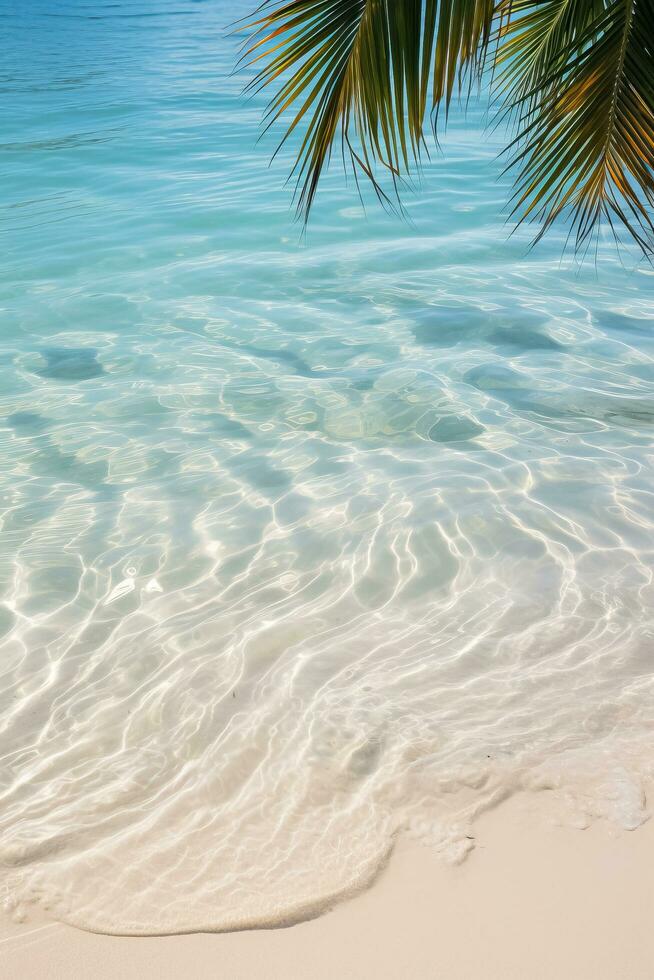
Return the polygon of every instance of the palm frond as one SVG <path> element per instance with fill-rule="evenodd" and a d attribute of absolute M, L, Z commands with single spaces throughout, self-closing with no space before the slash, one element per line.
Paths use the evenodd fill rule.
<path fill-rule="evenodd" d="M 433 23 L 437 22 L 436 41 L 432 67 L 427 57 L 425 64 L 427 70 L 433 69 L 432 109 L 436 109 L 444 101 L 446 112 L 456 87 L 461 84 L 464 72 L 469 70 L 473 79 L 481 77 L 490 40 L 496 4 L 496 0 L 442 0 L 438 3 L 434 0 L 425 6 L 425 29 L 433 28 Z"/>
<path fill-rule="evenodd" d="M 383 165 L 394 183 L 419 159 L 424 142 L 424 125 L 432 107 L 443 101 L 447 107 L 464 68 L 478 69 L 490 35 L 494 0 L 292 0 L 268 10 L 269 2 L 262 6 L 263 14 L 250 27 L 254 30 L 245 55 L 251 64 L 264 62 L 250 86 L 257 89 L 279 81 L 279 87 L 268 108 L 267 123 L 275 122 L 289 107 L 295 106 L 284 140 L 305 120 L 295 171 L 298 183 L 298 210 L 305 219 L 313 202 L 320 178 L 340 130 L 345 158 L 369 178 L 381 199 L 389 201 L 375 175 L 375 163 Z"/>
<path fill-rule="evenodd" d="M 603 219 L 615 230 L 621 224 L 647 254 L 653 251 L 654 163 L 654 0 L 284 0 L 263 0 L 244 57 L 258 69 L 250 87 L 277 86 L 266 115 L 269 126 L 290 110 L 290 120 L 282 142 L 297 130 L 301 134 L 295 169 L 298 211 L 306 219 L 334 145 L 340 134 L 344 159 L 369 179 L 382 201 L 390 202 L 377 175 L 379 166 L 389 174 L 396 193 L 401 179 L 421 158 L 426 120 L 437 122 L 439 106 L 447 113 L 453 94 L 469 81 L 480 78 L 488 60 L 493 66 L 494 85 L 504 111 L 517 130 L 508 148 L 516 177 L 512 212 L 518 220 L 541 222 L 537 240 L 562 214 L 569 217 L 578 248 L 585 248 Z"/>
<path fill-rule="evenodd" d="M 537 4 L 532 0 L 500 0 L 497 9 L 500 21 L 495 65 L 498 89 L 508 95 L 509 108 L 541 91 L 543 86 L 554 84 L 554 71 L 574 43 L 601 13 L 605 6 L 605 0 L 545 0 Z"/>
<path fill-rule="evenodd" d="M 561 214 L 569 217 L 578 249 L 586 248 L 603 218 L 617 235 L 616 222 L 623 226 L 646 255 L 652 252 L 654 227 L 651 210 L 654 205 L 654 0 L 583 0 L 560 0 L 541 5 L 538 18 L 532 12 L 510 21 L 504 32 L 506 46 L 499 57 L 505 60 L 504 85 L 515 86 L 516 95 L 510 107 L 518 112 L 518 134 L 510 147 L 513 167 L 518 169 L 512 212 L 522 220 L 535 220 L 542 225 L 536 241 Z M 519 68 L 508 60 L 522 52 L 528 52 Z"/>

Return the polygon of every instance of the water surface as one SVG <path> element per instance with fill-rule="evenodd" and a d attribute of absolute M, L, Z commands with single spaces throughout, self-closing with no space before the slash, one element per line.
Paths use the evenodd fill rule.
<path fill-rule="evenodd" d="M 600 814 L 633 827 L 644 817 L 643 787 L 652 751 L 654 324 L 652 269 L 634 262 L 625 269 L 609 242 L 601 242 L 596 265 L 562 262 L 563 230 L 529 253 L 527 233 L 508 238 L 501 211 L 509 189 L 497 158 L 501 134 L 486 135 L 483 101 L 453 115 L 448 137 L 406 202 L 410 223 L 363 206 L 336 167 L 324 184 L 307 238 L 293 224 L 283 155 L 268 169 L 273 142 L 256 143 L 263 101 L 242 98 L 246 76 L 231 75 L 239 44 L 225 29 L 248 5 L 186 0 L 0 0 L 5 39 L 0 67 L 3 259 L 0 289 L 1 743 L 0 867 L 7 908 L 19 918 L 35 899 L 66 920 L 105 931 L 164 932 L 290 921 L 371 878 L 399 833 L 412 834 L 456 860 L 471 847 L 471 820 L 519 786 L 559 792 L 581 824 Z"/>

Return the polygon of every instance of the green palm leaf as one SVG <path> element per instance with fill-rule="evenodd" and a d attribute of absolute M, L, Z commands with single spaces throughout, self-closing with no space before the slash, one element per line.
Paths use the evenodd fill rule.
<path fill-rule="evenodd" d="M 264 63 L 251 85 L 259 88 L 279 81 L 279 88 L 268 108 L 267 121 L 272 122 L 293 105 L 295 109 L 285 139 L 306 119 L 296 166 L 299 210 L 306 218 L 313 202 L 319 180 L 340 130 L 344 152 L 356 170 L 361 170 L 371 180 L 379 196 L 387 199 L 375 175 L 375 163 L 383 166 L 395 181 L 419 159 L 424 140 L 423 131 L 428 111 L 442 102 L 448 107 L 462 66 L 478 70 L 490 35 L 495 0 L 423 0 L 294 0 L 269 10 L 251 25 L 254 30 L 246 55 L 251 64 Z"/>
<path fill-rule="evenodd" d="M 302 127 L 296 167 L 299 212 L 306 219 L 335 142 L 340 136 L 344 158 L 369 179 L 382 200 L 389 201 L 377 177 L 379 166 L 389 174 L 397 192 L 399 179 L 420 161 L 427 121 L 443 106 L 446 113 L 456 90 L 480 77 L 487 63 L 492 62 L 495 90 L 518 131 L 509 148 L 516 174 L 513 213 L 521 220 L 541 222 L 539 237 L 561 214 L 569 216 L 578 247 L 585 247 L 603 218 L 615 229 L 620 223 L 648 255 L 652 251 L 654 187 L 654 0 L 290 0 L 280 5 L 266 0 L 255 23 L 245 57 L 258 68 L 252 87 L 277 86 L 266 117 L 269 125 L 291 109 L 286 137 Z"/>
<path fill-rule="evenodd" d="M 622 225 L 647 255 L 652 251 L 654 191 L 654 0 L 556 0 L 537 6 L 523 2 L 511 4 L 513 13 L 527 9 L 525 16 L 510 20 L 504 29 L 504 42 L 498 57 L 504 68 L 500 83 L 514 95 L 508 106 L 518 114 L 518 134 L 510 148 L 517 175 L 513 212 L 523 220 L 537 220 L 542 226 L 537 238 L 561 215 L 569 216 L 578 249 L 586 248 L 603 218 L 617 235 L 616 222 Z"/>
<path fill-rule="evenodd" d="M 554 84 L 553 70 L 564 62 L 566 53 L 583 32 L 600 14 L 605 6 L 604 0 L 545 0 L 537 4 L 532 0 L 501 0 L 497 7 L 500 23 L 496 67 L 500 69 L 499 89 L 508 96 L 509 108 L 520 100 L 527 99 L 544 86 Z"/>

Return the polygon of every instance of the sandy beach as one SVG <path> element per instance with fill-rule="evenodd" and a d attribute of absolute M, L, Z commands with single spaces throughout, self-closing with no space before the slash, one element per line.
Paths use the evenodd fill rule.
<path fill-rule="evenodd" d="M 96 980 L 163 980 L 225 978 L 232 980 L 327 980 L 331 978 L 445 980 L 650 980 L 654 961 L 654 931 L 651 927 L 654 893 L 651 869 L 654 856 L 654 821 L 630 833 L 598 821 L 584 831 L 558 824 L 559 812 L 547 793 L 515 796 L 479 821 L 475 850 L 461 866 L 443 866 L 428 848 L 403 842 L 371 889 L 314 920 L 288 928 L 216 935 L 206 934 L 136 939 L 104 936 L 30 918 L 22 924 L 3 924 L 1 976 L 7 980 L 73 980 L 92 977 Z"/>
<path fill-rule="evenodd" d="M 0 276 L 0 980 L 654 980 L 654 274 L 654 0 L 587 3 L 337 0 L 117 0 L 2 0 L 3 267 Z"/>

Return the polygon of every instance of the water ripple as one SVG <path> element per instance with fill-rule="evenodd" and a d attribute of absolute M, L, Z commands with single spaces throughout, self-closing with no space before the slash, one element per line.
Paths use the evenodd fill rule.
<path fill-rule="evenodd" d="M 231 70 L 238 49 L 220 4 L 159 0 L 153 4 L 0 0 L 8 41 L 2 74 L 5 169 L 1 219 L 8 238 L 0 294 L 0 517 L 1 767 L 0 864 L 7 909 L 18 918 L 36 900 L 60 918 L 95 929 L 135 934 L 293 922 L 371 880 L 399 834 L 413 834 L 457 861 L 471 848 L 469 825 L 479 813 L 520 787 L 560 792 L 577 824 L 602 815 L 634 827 L 645 815 L 642 781 L 651 774 L 654 515 L 651 485 L 654 364 L 651 269 L 625 270 L 605 242 L 596 269 L 560 264 L 563 232 L 528 254 L 524 235 L 508 240 L 499 215 L 506 189 L 495 154 L 500 137 L 481 138 L 485 105 L 471 100 L 467 120 L 455 111 L 442 156 L 434 156 L 409 207 L 411 226 L 362 205 L 336 170 L 329 175 L 306 241 L 292 224 L 284 181 L 288 154 L 267 169 L 267 147 L 255 143 L 262 100 L 245 103 Z"/>

